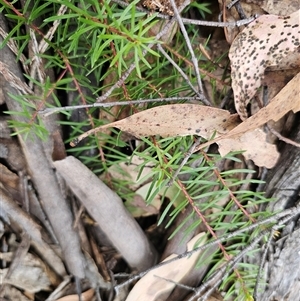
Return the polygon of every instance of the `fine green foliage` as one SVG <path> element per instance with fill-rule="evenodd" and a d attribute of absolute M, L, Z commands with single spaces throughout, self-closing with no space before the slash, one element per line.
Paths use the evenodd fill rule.
<path fill-rule="evenodd" d="M 213 232 L 220 236 L 248 226 L 252 223 L 254 219 L 266 217 L 270 214 L 268 212 L 256 212 L 255 207 L 262 203 L 271 202 L 263 194 L 249 190 L 240 190 L 240 185 L 252 186 L 262 182 L 254 179 L 247 179 L 247 175 L 254 172 L 248 169 L 233 169 L 219 172 L 217 167 L 221 161 L 228 160 L 241 161 L 237 158 L 238 153 L 231 153 L 222 158 L 218 155 L 210 154 L 203 156 L 196 154 L 192 155 L 187 163 L 182 169 L 178 176 L 179 180 L 175 182 L 179 192 L 183 187 L 178 185 L 180 181 L 188 195 L 193 200 L 193 205 L 205 215 L 205 221 L 200 217 L 185 230 L 186 234 L 192 231 L 204 222 L 208 222 Z M 153 166 L 151 176 L 154 180 L 149 190 L 147 201 L 150 205 L 154 197 L 161 189 L 167 190 L 166 185 L 174 172 L 179 166 L 185 152 L 193 142 L 190 136 L 181 138 L 167 138 L 156 141 L 155 145 L 148 139 L 143 140 L 149 146 L 142 152 L 136 152 L 144 161 Z M 252 264 L 239 263 L 236 267 L 234 272 L 225 277 L 221 286 L 226 292 L 226 298 L 230 299 L 232 295 L 236 296 L 236 300 L 248 300 L 254 287 L 258 267 Z M 167 227 L 171 226 L 175 219 L 184 209 L 192 204 L 186 198 L 178 203 L 176 195 L 171 201 L 167 198 L 161 200 L 167 203 L 166 209 L 162 213 L 158 223 L 162 222 L 169 216 Z M 227 241 L 226 249 L 227 256 L 233 257 L 239 254 L 242 249 L 246 248 L 259 231 L 251 235 L 245 233 L 234 237 L 234 242 Z M 207 276 L 211 275 L 217 268 L 226 263 L 223 252 L 216 251 L 207 256 L 206 252 L 199 260 L 199 266 L 209 263 L 215 265 Z M 185 223 L 198 213 L 195 209 L 176 229 L 170 237 L 171 240 L 178 231 L 182 231 Z M 258 249 L 251 249 L 246 256 L 253 256 Z M 254 212 L 247 217 L 238 205 L 249 212 Z M 234 198 L 239 202 L 235 203 Z M 216 172 L 220 177 L 216 176 Z"/>
<path fill-rule="evenodd" d="M 59 107 L 63 105 L 92 104 L 108 90 L 134 64 L 134 69 L 124 82 L 114 89 L 108 100 L 115 101 L 142 99 L 155 99 L 179 96 L 195 96 L 190 86 L 182 78 L 178 70 L 172 66 L 166 57 L 160 54 L 152 44 L 165 44 L 152 33 L 161 25 L 156 12 L 150 14 L 137 8 L 138 0 L 132 1 L 127 7 L 123 7 L 109 0 L 86 0 L 70 1 L 66 0 L 34 1 L 26 0 L 22 9 L 13 7 L 17 1 L 11 2 L 0 0 L 2 12 L 10 23 L 10 29 L 0 48 L 10 41 L 15 43 L 17 48 L 16 59 L 20 61 L 23 54 L 27 55 L 30 45 L 32 31 L 37 41 L 41 42 L 44 38 L 48 50 L 40 53 L 37 57 L 43 60 L 43 69 L 46 74 L 51 71 L 55 74 L 55 81 L 50 81 L 48 74 L 43 80 L 30 74 L 24 74 L 27 83 L 39 88 L 40 93 L 36 95 L 11 95 L 23 108 L 22 113 L 10 111 L 6 114 L 20 114 L 30 122 L 19 123 L 11 121 L 10 125 L 15 128 L 15 133 L 23 133 L 29 138 L 32 132 L 42 139 L 47 139 L 47 132 L 37 111 L 44 107 Z M 133 137 L 128 137 L 114 129 L 107 133 L 102 133 L 87 138 L 84 143 L 74 148 L 68 147 L 69 142 L 88 129 L 105 124 L 109 120 L 99 118 L 99 110 L 93 109 L 82 111 L 85 118 L 76 120 L 72 112 L 65 113 L 59 124 L 69 132 L 64 139 L 69 153 L 79 158 L 98 175 L 125 200 L 130 201 L 135 193 L 129 188 L 131 180 L 120 168 L 120 174 L 124 173 L 125 178 L 119 179 L 108 176 L 110 167 L 123 163 L 130 164 L 133 156 L 137 156 L 142 160 L 138 172 L 140 177 L 144 168 L 151 165 L 151 170 L 143 180 L 151 181 L 145 201 L 150 206 L 159 192 L 162 196 L 161 202 L 165 204 L 164 211 L 160 213 L 159 225 L 166 221 L 166 227 L 170 227 L 178 215 L 188 206 L 192 206 L 193 211 L 172 234 L 170 240 L 183 229 L 187 220 L 195 215 L 199 218 L 185 230 L 187 234 L 201 224 L 208 224 L 207 234 L 210 240 L 235 230 L 246 227 L 258 219 L 268 216 L 268 212 L 257 212 L 257 205 L 271 201 L 262 194 L 254 192 L 250 189 L 261 182 L 254 177 L 246 177 L 254 171 L 240 167 L 225 170 L 218 167 L 225 162 L 241 163 L 241 154 L 232 153 L 223 158 L 214 153 L 210 154 L 203 152 L 191 155 L 187 162 L 174 180 L 172 200 L 168 196 L 168 184 L 194 141 L 194 137 L 163 138 L 158 137 L 144 138 L 132 146 Z M 254 287 L 257 267 L 240 261 L 221 282 L 219 288 L 225 291 L 229 300 L 232 296 L 238 300 L 251 300 L 251 295 Z M 206 279 L 230 258 L 235 256 L 252 241 L 261 229 L 241 235 L 227 241 L 223 253 L 219 247 L 201 262 L 212 265 Z M 187 47 L 181 32 L 177 30 L 172 41 L 170 56 L 188 76 L 192 85 L 196 86 L 197 82 Z M 101 112 L 116 118 L 130 115 L 141 110 L 160 105 L 160 101 L 144 105 L 119 106 L 115 111 L 102 108 Z M 197 47 L 197 28 L 192 25 L 186 25 L 196 57 L 200 58 L 199 67 L 211 73 L 217 66 L 206 60 Z M 210 12 L 208 3 L 200 4 L 194 1 L 192 5 L 197 8 L 203 17 Z M 226 92 L 226 86 L 223 93 L 214 93 L 212 103 L 219 103 Z M 57 23 L 57 27 L 53 32 L 53 38 L 44 36 Z M 32 57 L 22 62 L 23 66 L 30 65 Z M 215 91 L 216 81 L 211 79 L 212 90 Z M 246 256 L 252 256 L 255 250 L 251 249 Z M 65 6 L 65 12 L 61 13 L 62 6 Z"/>

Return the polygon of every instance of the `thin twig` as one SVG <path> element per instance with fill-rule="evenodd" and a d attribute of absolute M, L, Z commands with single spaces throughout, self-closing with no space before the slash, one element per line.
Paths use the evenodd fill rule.
<path fill-rule="evenodd" d="M 131 73 L 136 67 L 136 63 L 138 62 L 135 62 L 131 64 L 128 69 L 114 85 L 109 89 L 100 97 L 97 98 L 97 102 L 102 102 L 109 97 L 114 90 L 122 85 Z M 155 37 L 157 40 L 163 36 L 169 29 L 173 24 L 175 22 L 174 17 L 171 21 L 166 24 L 163 28 Z M 156 43 L 150 43 L 148 46 L 148 48 L 152 48 L 155 44 Z M 142 53 L 143 57 L 144 56 L 146 55 L 148 51 L 145 49 Z M 137 59 L 139 62 L 139 57 Z"/>
<path fill-rule="evenodd" d="M 196 20 L 182 19 L 184 21 L 189 24 L 218 27 L 230 27 L 241 26 L 249 23 L 255 20 L 255 16 L 245 20 L 241 20 L 234 22 L 209 22 Z M 135 68 L 136 66 L 136 62 L 132 64 L 131 64 L 128 69 L 114 85 L 101 96 L 97 98 L 97 102 L 102 102 L 110 96 L 113 91 L 117 88 L 121 87 L 121 86 Z M 160 39 L 169 29 L 176 21 L 176 18 L 172 18 L 168 17 L 170 20 L 163 28 L 155 37 L 156 40 Z M 180 13 L 190 0 L 186 0 L 178 9 L 178 13 Z M 156 43 L 152 43 L 148 45 L 148 48 L 152 48 L 155 44 Z M 148 50 L 144 50 L 142 53 L 143 56 L 145 56 Z"/>
<path fill-rule="evenodd" d="M 150 271 L 166 265 L 176 261 L 176 260 L 190 256 L 197 252 L 208 248 L 226 240 L 228 240 L 233 237 L 235 237 L 242 233 L 246 232 L 258 227 L 258 226 L 263 225 L 269 223 L 276 222 L 281 219 L 282 219 L 274 229 L 280 228 L 284 224 L 289 220 L 293 218 L 300 213 L 300 203 L 298 203 L 297 206 L 290 208 L 259 221 L 246 227 L 227 234 L 203 245 L 196 248 L 190 251 L 185 252 L 169 260 L 160 263 L 155 266 L 148 269 L 138 274 L 134 275 L 124 282 L 116 286 L 115 289 L 118 289 L 125 286 L 142 277 Z M 270 232 L 267 230 L 263 230 L 265 231 L 264 236 Z"/>
<path fill-rule="evenodd" d="M 176 4 L 174 0 L 170 0 L 170 2 L 174 11 L 174 15 L 176 18 L 178 22 L 180 28 L 185 40 L 187 46 L 191 55 L 192 63 L 193 63 L 196 75 L 197 82 L 199 90 L 199 94 L 203 97 L 203 103 L 210 106 L 211 105 L 204 95 L 204 93 L 200 74 L 198 65 L 198 61 L 196 57 L 187 32 L 183 23 Z"/>
<path fill-rule="evenodd" d="M 280 229 L 284 224 L 285 224 L 295 217 L 295 215 L 291 216 L 289 216 L 289 215 L 279 221 L 277 225 L 274 225 L 271 229 L 267 229 L 261 232 L 258 237 L 257 237 L 245 248 L 235 257 L 232 260 L 228 266 L 228 264 L 221 268 L 221 270 L 226 270 L 227 272 L 215 283 L 214 283 L 213 287 L 202 296 L 203 297 L 197 300 L 199 301 L 204 301 L 208 298 L 215 288 L 217 288 L 222 281 L 228 277 L 230 273 L 234 268 L 235 266 L 245 254 L 253 248 L 264 236 L 269 234 L 271 238 L 273 234 L 276 230 Z M 205 283 L 205 287 L 207 287 L 209 283 L 210 279 L 210 277 Z M 268 249 L 271 240 L 269 240 L 266 248 Z M 201 289 L 202 292 L 205 289 Z M 200 295 L 199 293 L 198 296 Z M 190 301 L 192 300 L 187 300 Z M 228 268 L 229 265 L 229 269 Z"/>
<path fill-rule="evenodd" d="M 195 148 L 201 143 L 201 137 L 199 137 L 196 141 L 196 142 L 192 144 L 192 145 L 187 152 L 186 152 L 184 157 L 182 161 L 179 166 L 175 172 L 172 177 L 167 184 L 167 188 L 168 187 L 172 186 L 174 181 L 177 177 L 179 173 L 183 167 L 186 163 L 193 153 Z"/>
<path fill-rule="evenodd" d="M 238 13 L 239 17 L 242 19 L 246 19 L 246 15 L 243 9 L 243 7 L 242 7 L 240 2 L 238 1 L 236 1 L 235 5 L 234 3 L 235 8 Z"/>
<path fill-rule="evenodd" d="M 181 75 L 186 81 L 188 84 L 200 99 L 204 98 L 203 97 L 202 94 L 197 91 L 194 87 L 192 83 L 190 81 L 188 77 L 184 72 L 176 63 L 167 53 L 159 43 L 157 46 L 157 48 L 166 58 L 174 67 Z"/>
<path fill-rule="evenodd" d="M 135 62 L 130 65 L 128 69 L 114 85 L 108 90 L 102 96 L 97 98 L 97 102 L 102 102 L 109 97 L 114 90 L 122 85 L 131 73 L 136 67 L 136 62 Z M 169 28 L 173 25 L 176 19 L 172 18 L 168 23 L 164 25 L 162 29 L 155 37 L 156 40 L 158 40 L 164 35 L 168 32 Z M 186 0 L 180 7 L 177 12 L 181 12 L 190 0 Z M 145 49 L 142 53 L 143 57 L 144 56 L 148 53 L 147 49 Z M 147 48 L 152 48 L 155 44 L 156 43 L 150 43 Z M 137 60 L 138 62 L 139 60 L 139 56 Z"/>
<path fill-rule="evenodd" d="M 192 24 L 201 26 L 214 27 L 238 27 L 246 25 L 252 22 L 257 18 L 253 16 L 252 17 L 245 19 L 232 22 L 219 22 L 211 21 L 197 20 L 185 18 L 181 18 L 183 23 L 186 24 Z M 128 7 L 129 3 L 119 0 L 113 0 L 113 2 L 117 3 L 123 7 Z M 158 18 L 170 20 L 172 17 L 168 15 L 157 13 Z M 137 6 L 135 9 L 138 11 L 144 12 L 149 14 L 149 10 Z"/>
<path fill-rule="evenodd" d="M 190 297 L 187 301 L 192 301 L 198 298 L 197 300 L 205 301 L 221 283 L 223 279 L 228 278 L 229 275 L 235 267 L 237 263 L 241 260 L 243 256 L 255 246 L 262 238 L 265 234 L 261 234 L 253 240 L 249 245 L 242 250 L 240 252 L 237 256 L 234 257 L 224 265 L 220 268 L 210 277 L 198 288 L 196 293 Z M 208 286 L 209 288 L 205 294 L 200 297 L 202 298 L 199 298 L 201 294 Z"/>
<path fill-rule="evenodd" d="M 228 278 L 229 275 L 236 265 L 245 254 L 255 247 L 255 246 L 264 236 L 269 234 L 271 238 L 273 234 L 276 230 L 277 230 L 281 228 L 281 227 L 295 217 L 293 216 L 294 217 L 288 216 L 279 221 L 277 225 L 274 225 L 271 229 L 267 229 L 263 231 L 246 247 L 236 256 L 229 262 L 220 269 L 221 272 L 225 271 L 227 272 L 223 274 L 222 278 L 218 279 L 210 289 L 199 299 L 197 300 L 201 301 L 205 301 L 224 279 Z M 205 283 L 205 287 L 209 286 L 208 285 L 212 280 L 209 278 Z M 200 293 L 205 289 L 201 286 L 199 289 Z M 266 248 L 268 249 L 271 240 L 269 240 L 267 245 Z M 196 297 L 196 293 L 193 297 L 194 298 Z M 187 301 L 191 301 L 194 299 L 191 299 Z M 201 294 L 197 294 L 198 297 Z"/>
<path fill-rule="evenodd" d="M 223 274 L 205 294 L 199 299 L 197 300 L 202 301 L 206 301 L 207 299 L 213 292 L 222 282 L 224 279 L 228 279 L 229 275 L 233 271 L 235 267 L 246 254 L 255 247 L 258 242 L 267 234 L 264 232 L 269 232 L 270 230 L 269 229 L 264 231 L 249 244 L 248 246 L 241 250 L 239 254 L 233 258 L 225 265 L 221 268 L 222 272 L 221 273 Z"/>
<path fill-rule="evenodd" d="M 193 291 L 197 290 L 195 288 L 190 286 L 186 285 L 183 284 L 172 280 L 173 279 L 168 279 L 160 276 L 158 275 L 152 275 L 155 277 L 161 279 L 165 281 L 176 285 L 176 286 L 187 290 Z"/>
<path fill-rule="evenodd" d="M 227 6 L 226 5 L 227 9 L 230 9 L 240 1 L 241 0 L 232 0 Z"/>
<path fill-rule="evenodd" d="M 219 22 L 209 21 L 197 20 L 182 18 L 183 23 L 186 24 L 192 24 L 201 26 L 214 27 L 240 27 L 248 24 L 254 21 L 258 16 L 253 16 L 246 19 L 234 21 L 235 22 Z"/>
<path fill-rule="evenodd" d="M 48 297 L 45 301 L 54 301 L 59 298 L 61 297 L 61 293 L 66 286 L 71 282 L 71 277 L 69 276 L 65 276 L 63 280 L 54 290 Z"/>
<path fill-rule="evenodd" d="M 290 139 L 283 136 L 278 132 L 270 126 L 266 124 L 267 128 L 269 129 L 271 133 L 275 135 L 279 140 L 283 141 L 288 144 L 292 145 L 298 148 L 300 148 L 300 144 Z"/>
<path fill-rule="evenodd" d="M 188 101 L 198 100 L 200 101 L 201 99 L 197 97 L 172 97 L 170 98 L 146 99 L 133 100 L 129 101 L 121 101 L 115 102 L 99 103 L 87 104 L 83 105 L 69 106 L 51 108 L 47 108 L 39 111 L 39 114 L 44 116 L 46 117 L 54 113 L 62 112 L 63 111 L 67 111 L 85 108 L 92 108 L 101 107 L 103 108 L 115 106 L 130 105 L 149 103 L 158 102 L 168 102 L 185 100 Z"/>

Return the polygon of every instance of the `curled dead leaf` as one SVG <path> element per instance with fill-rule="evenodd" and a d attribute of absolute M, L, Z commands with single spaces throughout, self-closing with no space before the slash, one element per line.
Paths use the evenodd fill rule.
<path fill-rule="evenodd" d="M 247 150 L 247 156 L 253 160 L 258 166 L 265 166 L 266 162 L 269 168 L 273 167 L 277 161 L 278 155 L 274 148 L 269 148 L 270 146 L 266 143 L 265 145 L 265 135 L 261 136 L 260 141 L 251 139 L 246 139 L 246 137 L 253 134 L 249 134 L 257 129 L 270 120 L 277 121 L 287 113 L 290 111 L 296 112 L 300 111 L 300 88 L 299 84 L 300 80 L 300 72 L 271 100 L 271 101 L 268 105 L 260 110 L 254 115 L 250 117 L 229 132 L 225 134 L 199 146 L 195 151 L 208 146 L 215 142 L 219 144 L 219 150 L 222 155 L 233 149 Z M 271 152 L 265 153 L 264 147 L 268 147 Z M 236 143 L 239 139 L 240 143 Z M 231 144 L 235 147 L 230 147 Z"/>
<path fill-rule="evenodd" d="M 234 93 L 235 104 L 237 111 L 243 120 L 247 118 L 247 105 L 261 85 L 262 78 L 267 67 L 276 66 L 278 67 L 284 58 L 294 53 L 299 57 L 297 50 L 299 47 L 299 27 L 300 9 L 290 15 L 285 17 L 273 15 L 263 15 L 248 25 L 249 26 L 238 35 L 231 46 L 229 53 L 229 57 L 231 61 L 231 68 L 232 86 Z"/>
<path fill-rule="evenodd" d="M 246 160 L 250 160 L 254 161 L 256 165 L 260 166 L 264 166 L 267 168 L 272 168 L 279 158 L 280 154 L 277 150 L 276 146 L 267 142 L 266 139 L 266 134 L 263 130 L 259 129 L 254 129 L 256 130 L 246 132 L 242 135 L 233 139 L 223 139 L 218 142 L 220 155 L 223 156 L 232 151 L 241 150 L 246 150 L 243 154 Z"/>
<path fill-rule="evenodd" d="M 175 283 L 180 281 L 194 268 L 197 261 L 202 251 L 197 251 L 189 257 L 179 259 L 170 263 L 150 271 L 142 278 L 138 281 L 129 294 L 126 301 L 141 301 L 139 300 L 155 301 L 162 300 L 160 296 L 164 296 L 164 301 L 176 285 Z M 203 245 L 206 241 L 205 234 L 206 233 L 202 232 L 189 241 L 187 245 L 187 250 L 190 251 L 194 249 L 195 244 L 200 241 L 200 245 Z M 176 254 L 172 254 L 163 261 L 169 260 L 177 256 Z M 169 280 L 173 282 L 167 281 Z"/>

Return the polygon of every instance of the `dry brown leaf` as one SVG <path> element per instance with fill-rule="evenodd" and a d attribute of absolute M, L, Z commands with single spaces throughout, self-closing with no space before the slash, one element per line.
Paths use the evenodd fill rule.
<path fill-rule="evenodd" d="M 81 300 L 84 301 L 91 301 L 94 295 L 94 289 L 90 289 L 81 294 Z M 57 301 L 78 301 L 79 299 L 77 294 L 76 294 L 65 296 L 56 300 Z"/>
<path fill-rule="evenodd" d="M 275 145 L 271 144 L 266 141 L 266 134 L 263 130 L 259 129 L 254 129 L 256 130 L 246 132 L 242 135 L 233 139 L 223 139 L 218 142 L 220 155 L 223 156 L 232 151 L 240 150 L 244 150 L 243 155 L 246 160 L 252 160 L 258 166 L 264 166 L 267 168 L 272 168 L 276 163 L 280 155 Z"/>
<path fill-rule="evenodd" d="M 299 40 L 299 19 L 300 9 L 289 16 L 284 17 L 273 15 L 262 15 L 254 21 L 242 32 L 237 36 L 232 45 L 229 52 L 229 57 L 231 61 L 231 68 L 232 86 L 234 93 L 235 104 L 237 111 L 243 120 L 247 118 L 247 105 L 261 85 L 261 81 L 264 75 L 265 69 L 271 66 L 278 66 L 284 58 L 294 53 L 298 56 L 297 49 L 300 45 Z"/>
<path fill-rule="evenodd" d="M 220 153 L 224 155 L 230 150 L 247 150 L 247 156 L 251 156 L 255 163 L 260 166 L 265 166 L 264 161 L 268 163 L 269 168 L 273 167 L 276 163 L 276 155 L 274 151 L 271 153 L 265 153 L 264 147 L 268 144 L 263 145 L 265 140 L 262 135 L 259 141 L 254 138 L 249 137 L 256 134 L 250 134 L 250 132 L 256 132 L 259 136 L 257 129 L 270 120 L 277 121 L 283 116 L 290 111 L 296 112 L 300 111 L 300 72 L 272 99 L 272 100 L 268 105 L 260 110 L 254 115 L 247 119 L 232 130 L 222 136 L 201 145 L 196 151 L 209 145 L 216 142 L 220 145 L 219 149 Z M 239 147 L 230 147 L 237 145 Z M 252 155 L 248 154 L 252 151 Z M 241 143 L 237 143 L 238 140 Z"/>
<path fill-rule="evenodd" d="M 6 275 L 8 271 L 8 268 L 0 269 L 0 283 L 1 285 L 5 283 L 10 284 L 14 286 L 22 289 L 32 293 L 38 292 L 42 290 L 49 291 L 51 286 L 51 283 L 47 272 L 47 268 L 43 262 L 38 258 L 31 253 L 27 253 L 24 258 L 22 262 L 20 262 L 18 266 L 7 279 Z M 0 260 L 4 260 L 10 262 L 13 258 L 14 254 L 11 252 L 5 253 L 0 253 Z"/>
<path fill-rule="evenodd" d="M 236 121 L 235 116 L 230 115 L 228 111 L 215 108 L 191 104 L 176 104 L 157 107 L 135 114 L 127 118 L 109 125 L 116 127 L 137 137 L 153 135 L 159 135 L 163 137 L 194 135 L 198 135 L 208 139 L 216 132 L 220 134 L 227 132 L 229 128 L 233 128 L 237 124 Z"/>
<path fill-rule="evenodd" d="M 126 301 L 138 301 L 142 300 L 153 301 L 158 301 L 163 295 L 164 301 L 176 285 L 175 283 L 180 281 L 194 268 L 197 261 L 201 252 L 202 251 L 198 251 L 193 254 L 189 257 L 179 259 L 166 265 L 153 270 L 149 272 L 141 279 L 137 283 L 133 288 L 127 297 Z M 188 251 L 192 250 L 196 242 L 201 239 L 201 246 L 206 242 L 205 233 L 203 232 L 193 238 L 187 245 Z M 170 260 L 178 255 L 172 254 L 163 261 Z M 174 282 L 166 281 L 170 280 Z"/>
<path fill-rule="evenodd" d="M 287 113 L 290 111 L 296 112 L 300 111 L 300 73 L 298 73 L 278 94 L 274 97 L 268 105 L 260 110 L 255 114 L 221 137 L 220 137 L 208 142 L 209 143 L 219 140 L 236 137 L 248 131 L 258 128 L 270 120 L 277 121 Z"/>
<path fill-rule="evenodd" d="M 153 108 L 143 111 L 121 120 L 99 127 L 95 130 L 91 130 L 78 137 L 78 139 L 72 144 L 73 146 L 86 137 L 91 134 L 109 127 L 115 127 L 136 137 L 140 137 L 154 135 L 159 135 L 163 137 L 198 135 L 207 139 L 211 138 L 216 131 L 217 136 L 225 133 L 234 128 L 238 123 L 238 115 L 232 115 L 227 111 L 216 108 L 192 104 L 173 104 Z"/>

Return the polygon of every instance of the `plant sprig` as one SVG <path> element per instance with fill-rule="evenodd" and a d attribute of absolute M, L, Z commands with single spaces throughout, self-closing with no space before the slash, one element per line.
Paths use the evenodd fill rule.
<path fill-rule="evenodd" d="M 180 30 L 175 33 L 172 47 L 161 41 L 160 36 L 151 34 L 151 30 L 160 22 L 158 13 L 149 14 L 138 9 L 136 0 L 122 7 L 108 0 L 104 0 L 101 6 L 97 0 L 79 1 L 57 0 L 46 1 L 27 1 L 21 10 L 5 0 L 0 1 L 4 4 L 1 10 L 12 26 L 3 39 L 2 47 L 11 41 L 16 45 L 16 58 L 21 60 L 25 70 L 33 66 L 34 57 L 20 58 L 29 52 L 31 38 L 29 30 L 32 30 L 39 45 L 44 51 L 35 54 L 44 61 L 44 69 L 56 73 L 55 82 L 50 82 L 48 77 L 42 82 L 35 74 L 27 73 L 24 79 L 34 87 L 42 91 L 39 95 L 22 92 L 18 95 L 10 95 L 23 106 L 23 113 L 11 111 L 7 114 L 20 114 L 30 122 L 24 123 L 10 122 L 16 133 L 25 133 L 29 137 L 32 132 L 44 140 L 48 136 L 39 111 L 56 106 L 60 112 L 63 106 L 84 106 L 87 119 L 75 122 L 69 112 L 60 123 L 62 127 L 68 128 L 69 133 L 64 142 L 68 143 L 89 127 L 94 128 L 107 122 L 99 119 L 95 101 L 106 100 L 112 101 L 124 99 L 128 102 L 120 103 L 117 115 L 124 110 L 130 110 L 127 114 L 162 104 L 159 100 L 174 98 L 179 102 L 188 99 L 199 100 L 191 87 L 199 86 L 199 90 L 202 94 L 200 68 L 202 77 L 209 76 L 212 69 L 204 60 L 194 61 L 199 54 L 194 47 L 195 31 L 194 24 L 199 22 L 182 21 L 188 28 L 185 32 L 185 40 Z M 196 221 L 185 230 L 187 234 L 201 224 L 206 227 L 209 238 L 216 241 L 223 235 L 229 234 L 237 228 L 247 228 L 257 219 L 269 217 L 269 212 L 256 212 L 255 205 L 271 201 L 261 193 L 253 192 L 249 187 L 260 183 L 257 179 L 246 176 L 254 171 L 244 168 L 223 171 L 217 168 L 221 160 L 239 160 L 236 153 L 232 153 L 223 158 L 215 154 L 192 154 L 182 167 L 181 162 L 194 141 L 193 137 L 183 137 L 167 138 L 151 137 L 136 142 L 142 143 L 143 148 L 135 147 L 132 154 L 139 156 L 143 161 L 140 167 L 140 174 L 146 165 L 152 166 L 151 173 L 146 176 L 152 181 L 145 202 L 150 205 L 158 192 L 164 191 L 162 201 L 166 203 L 165 210 L 160 214 L 159 225 L 168 219 L 167 227 L 171 226 L 182 211 L 189 205 L 194 209 L 189 217 L 197 216 Z M 123 150 L 130 147 L 129 139 L 122 139 L 122 134 L 113 128 L 109 134 L 101 134 L 89 138 L 85 143 L 74 149 L 68 149 L 69 153 L 79 158 L 98 175 L 107 175 L 110 166 L 125 162 L 130 164 L 130 158 Z M 248 300 L 254 288 L 257 267 L 240 261 L 228 269 L 227 275 L 218 285 L 226 291 L 227 297 L 234 295 L 239 300 Z M 231 257 L 237 259 L 237 253 L 246 248 L 262 232 L 259 227 L 254 231 L 237 233 L 233 242 L 222 243 L 208 259 L 213 265 L 207 278 Z M 126 200 L 131 199 L 134 193 L 128 186 L 130 181 L 107 178 L 106 182 Z M 166 184 L 172 179 L 177 190 L 172 199 L 168 199 L 166 191 L 170 189 Z M 209 14 L 208 3 L 194 4 L 202 14 Z M 184 228 L 187 219 L 172 233 L 171 238 Z M 77 93 L 70 104 L 63 99 Z M 152 100 L 151 102 L 135 103 L 133 99 Z M 101 110 L 112 115 L 104 102 Z M 227 91 L 225 86 L 223 94 L 214 96 L 220 101 Z M 179 80 L 184 73 L 189 82 Z M 173 68 L 169 61 L 174 63 L 179 68 Z M 186 51 L 192 48 L 193 56 Z M 47 99 L 51 97 L 55 101 L 51 103 Z M 179 170 L 178 174 L 173 178 L 175 170 Z M 49 32 L 54 35 L 50 40 Z M 241 185 L 249 189 L 240 189 Z M 225 205 L 219 202 L 225 199 Z M 60 12 L 63 5 L 66 9 Z M 251 254 L 252 248 L 247 254 Z"/>

